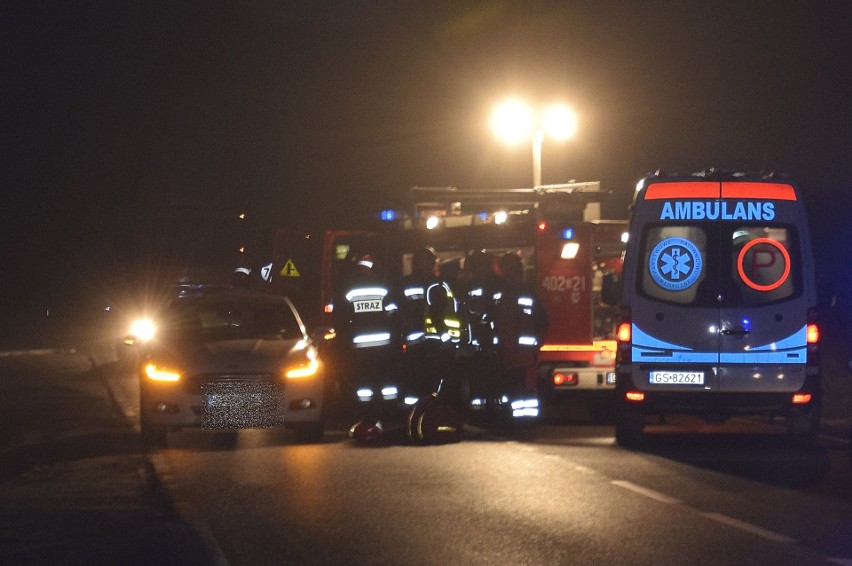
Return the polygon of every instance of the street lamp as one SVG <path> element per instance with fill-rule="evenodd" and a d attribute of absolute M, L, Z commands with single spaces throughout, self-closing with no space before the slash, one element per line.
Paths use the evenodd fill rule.
<path fill-rule="evenodd" d="M 516 99 L 512 99 L 499 104 L 492 115 L 492 127 L 497 137 L 508 143 L 516 143 L 532 140 L 533 164 L 533 187 L 541 187 L 541 149 L 545 136 L 558 141 L 563 141 L 573 136 L 577 122 L 576 115 L 567 107 L 563 105 L 554 105 L 535 113 L 525 102 Z"/>

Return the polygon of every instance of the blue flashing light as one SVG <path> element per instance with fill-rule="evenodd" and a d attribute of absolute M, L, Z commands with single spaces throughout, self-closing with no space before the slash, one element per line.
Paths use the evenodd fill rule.
<path fill-rule="evenodd" d="M 483 222 L 487 221 L 488 217 L 488 213 L 486 212 L 482 212 L 478 214 L 478 218 Z"/>
<path fill-rule="evenodd" d="M 574 237 L 574 232 L 573 228 L 566 228 L 562 233 L 562 238 L 565 240 L 572 240 Z"/>
<path fill-rule="evenodd" d="M 388 222 L 396 220 L 396 211 L 388 209 L 380 211 L 380 219 L 383 221 L 388 221 Z"/>

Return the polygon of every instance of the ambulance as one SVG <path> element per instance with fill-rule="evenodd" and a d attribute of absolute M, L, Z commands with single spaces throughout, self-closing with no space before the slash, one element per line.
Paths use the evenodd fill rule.
<path fill-rule="evenodd" d="M 709 170 L 691 175 L 651 174 L 637 184 L 629 220 L 629 234 L 623 270 L 622 318 L 619 324 L 616 369 L 616 440 L 622 446 L 636 446 L 642 441 L 647 416 L 677 413 L 697 415 L 716 423 L 741 414 L 785 417 L 788 430 L 796 440 L 813 441 L 820 422 L 820 379 L 814 262 L 803 197 L 795 184 L 784 178 Z"/>

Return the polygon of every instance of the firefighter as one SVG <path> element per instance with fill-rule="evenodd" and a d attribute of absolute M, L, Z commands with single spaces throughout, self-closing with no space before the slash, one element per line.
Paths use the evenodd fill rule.
<path fill-rule="evenodd" d="M 491 406 L 485 400 L 497 398 L 496 381 L 499 366 L 495 341 L 496 337 L 494 324 L 496 304 L 494 296 L 497 290 L 497 279 L 492 255 L 484 250 L 478 249 L 469 253 L 465 259 L 464 268 L 459 278 L 458 289 L 468 327 L 469 339 L 467 346 L 461 348 L 458 362 L 468 390 L 469 409 L 472 415 L 483 412 Z"/>
<path fill-rule="evenodd" d="M 395 329 L 396 308 L 391 298 L 389 289 L 382 279 L 377 261 L 373 255 L 363 255 L 358 259 L 350 276 L 334 303 L 333 320 L 341 363 L 340 367 L 347 368 L 348 374 L 345 381 L 356 398 L 356 405 L 363 418 L 351 427 L 349 436 L 357 440 L 368 442 L 379 440 L 385 429 L 384 419 L 396 402 L 399 393 L 394 381 L 399 346 Z"/>
<path fill-rule="evenodd" d="M 532 421 L 539 413 L 537 389 L 537 370 L 539 346 L 547 327 L 546 314 L 533 289 L 524 281 L 524 267 L 520 256 L 508 251 L 501 257 L 499 265 L 500 273 L 495 306 L 495 328 L 497 337 L 500 366 L 497 404 L 502 415 L 510 417 L 509 425 Z"/>
<path fill-rule="evenodd" d="M 490 254 L 484 250 L 479 249 L 472 252 L 465 258 L 464 269 L 459 279 L 458 288 L 467 316 L 468 329 L 471 345 L 477 350 L 484 350 L 493 349 L 494 343 L 494 295 L 497 289 L 497 279 Z"/>
<path fill-rule="evenodd" d="M 403 357 L 403 368 L 406 396 L 411 401 L 417 400 L 408 417 L 408 433 L 410 438 L 421 441 L 435 441 L 434 433 L 443 432 L 454 438 L 461 433 L 461 424 L 456 406 L 457 388 L 453 373 L 456 369 L 455 356 L 459 343 L 464 341 L 466 330 L 459 317 L 458 303 L 448 282 L 441 279 L 437 254 L 433 248 L 426 247 L 416 250 L 412 257 L 412 272 L 403 278 L 399 287 L 400 314 L 405 350 Z"/>
<path fill-rule="evenodd" d="M 426 331 L 427 309 L 427 290 L 438 282 L 438 257 L 433 248 L 425 247 L 415 251 L 412 257 L 412 272 L 403 277 L 398 289 L 398 298 L 401 332 L 405 350 L 403 367 L 406 381 L 406 393 L 416 398 L 427 395 L 436 389 L 435 370 L 433 361 L 436 345 Z"/>

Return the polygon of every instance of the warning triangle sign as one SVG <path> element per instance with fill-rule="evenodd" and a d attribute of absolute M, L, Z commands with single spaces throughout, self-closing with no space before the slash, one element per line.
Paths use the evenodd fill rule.
<path fill-rule="evenodd" d="M 299 277 L 300 274 L 292 260 L 293 259 L 288 259 L 283 267 L 280 272 L 280 275 L 284 277 Z"/>

